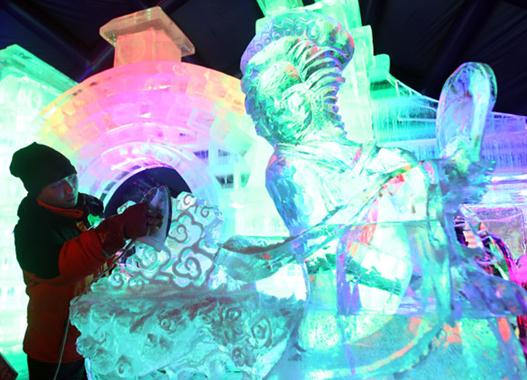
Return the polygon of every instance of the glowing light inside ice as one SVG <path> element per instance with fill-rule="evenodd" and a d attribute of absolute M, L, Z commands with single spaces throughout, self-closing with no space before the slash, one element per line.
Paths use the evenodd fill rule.
<path fill-rule="evenodd" d="M 93 314 L 76 308 L 78 325 L 84 329 L 83 352 L 95 360 L 95 373 L 106 376 L 142 376 L 163 367 L 168 374 L 200 372 L 216 378 L 237 372 L 258 378 L 268 373 L 284 352 L 294 355 L 287 343 L 294 326 L 298 325 L 297 343 L 307 351 L 299 367 L 275 369 L 316 378 L 347 376 L 354 365 L 358 376 L 367 373 L 388 373 L 414 366 L 421 379 L 440 366 L 444 350 L 424 364 L 418 363 L 433 338 L 439 347 L 479 347 L 496 353 L 496 360 L 478 368 L 477 360 L 469 360 L 459 371 L 479 371 L 518 356 L 517 345 L 505 338 L 512 333 L 503 319 L 493 320 L 477 301 L 457 306 L 467 315 L 481 313 L 483 320 L 462 319 L 457 330 L 441 324 L 449 319 L 451 282 L 460 287 L 469 277 L 484 288 L 503 285 L 497 280 L 482 280 L 477 273 L 455 272 L 451 281 L 448 260 L 438 260 L 449 248 L 457 261 L 466 259 L 449 242 L 438 216 L 429 217 L 426 200 L 433 199 L 432 210 L 439 210 L 441 201 L 428 187 L 443 169 L 432 165 L 411 171 L 414 159 L 390 148 L 401 147 L 412 151 L 418 159 L 449 158 L 461 144 L 481 138 L 479 131 L 460 142 L 447 133 L 436 147 L 436 118 L 443 132 L 453 113 L 485 129 L 481 155 L 497 162 L 493 185 L 482 203 L 508 205 L 521 194 L 521 186 L 502 187 L 500 180 L 520 178 L 526 150 L 525 117 L 487 113 L 491 98 L 483 109 L 469 109 L 471 105 L 449 100 L 439 104 L 402 84 L 389 74 L 389 56 L 374 56 L 371 29 L 361 25 L 358 1 L 320 1 L 306 8 L 318 16 L 305 18 L 300 10 L 280 19 L 281 13 L 303 5 L 297 1 L 258 1 L 267 18 L 258 21 L 256 40 L 271 41 L 250 46 L 241 66 L 245 70 L 248 64 L 255 75 L 246 73 L 246 90 L 254 86 L 255 107 L 248 106 L 258 132 L 272 143 L 286 139 L 281 156 L 272 156 L 278 166 L 267 173 L 267 185 L 273 200 L 266 194 L 264 172 L 273 148 L 256 136 L 246 115 L 239 80 L 208 69 L 178 62 L 179 57 L 192 51 L 191 43 L 154 10 L 154 28 L 144 34 L 120 35 L 118 31 L 139 28 L 140 17 L 129 17 L 106 26 L 106 38 L 116 45 L 116 67 L 93 77 L 63 94 L 43 111 L 43 124 L 32 123 L 35 115 L 54 98 L 75 84 L 41 63 L 25 73 L 17 73 L 18 58 L 1 64 L 0 96 L 8 112 L 1 113 L 1 124 L 19 132 L 5 134 L 2 152 L 8 162 L 14 145 L 24 145 L 36 136 L 73 158 L 81 174 L 81 188 L 108 201 L 125 180 L 147 168 L 168 167 L 180 173 L 200 202 L 204 199 L 223 213 L 223 223 L 214 224 L 214 235 L 199 237 L 208 244 L 236 234 L 251 237 L 229 240 L 231 250 L 207 245 L 210 262 L 190 260 L 193 252 L 174 249 L 184 262 L 199 262 L 208 268 L 198 282 L 177 280 L 178 298 L 162 308 L 146 292 L 128 305 L 149 314 L 136 337 L 120 319 L 97 320 L 112 311 L 97 301 L 97 294 L 137 275 L 143 282 L 131 282 L 136 291 L 147 284 L 138 272 L 123 278 L 111 277 L 77 304 L 94 304 Z M 284 50 L 295 49 L 302 60 L 309 54 L 290 37 L 300 38 L 289 25 L 303 28 L 319 16 L 337 19 L 354 39 L 353 59 L 347 64 L 340 62 L 344 84 L 331 86 L 332 64 L 318 67 L 319 76 L 306 84 L 293 74 L 296 66 L 286 67 Z M 0 279 L 2 304 L 13 308 L 5 325 L 18 320 L 19 331 L 1 341 L 16 350 L 23 325 L 23 290 L 9 237 L 21 188 L 7 175 L 6 212 L 2 220 L 6 237 L 1 255 L 2 272 L 14 276 Z M 326 47 L 347 42 L 324 20 L 310 37 Z M 90 334 L 99 325 L 109 347 L 105 355 L 94 355 Z M 242 254 L 236 250 L 270 243 L 274 248 L 258 257 Z M 126 337 L 122 347 L 136 347 L 143 360 L 135 362 L 115 345 L 119 336 Z M 470 81 L 472 94 L 488 94 L 489 77 Z M 505 290 L 494 314 L 511 313 L 513 303 Z M 455 162 L 458 168 L 475 163 L 479 154 L 479 146 Z M 366 177 L 349 170 L 362 157 L 376 157 L 363 165 L 372 176 Z M 136 257 L 142 268 L 155 263 L 155 254 L 147 249 Z M 489 217 L 517 215 L 518 210 L 494 209 Z M 510 358 L 498 356 L 501 341 L 492 333 L 501 334 Z M 112 305 L 132 321 L 135 315 L 118 302 Z M 199 324 L 188 307 L 200 299 L 207 305 L 198 304 Z M 384 337 L 388 356 L 369 338 Z M 355 223 L 346 233 L 325 225 Z M 128 47 L 153 41 L 153 50 L 135 50 Z M 181 291 L 201 289 L 190 303 Z M 344 198 L 356 200 L 333 214 Z M 306 62 L 298 75 L 306 77 L 311 69 Z M 305 128 L 316 137 L 305 145 Z M 296 136 L 294 128 L 273 129 L 285 124 L 301 129 Z M 298 238 L 283 242 L 288 231 Z M 27 52 L 14 54 L 34 62 Z M 513 243 L 520 233 L 504 237 Z M 268 76 L 258 77 L 258 70 L 268 70 Z M 326 176 L 330 167 L 343 170 Z M 476 170 L 472 180 L 484 182 Z M 343 352 L 343 343 L 357 351 Z M 465 184 L 456 182 L 461 197 Z M 239 341 L 224 338 L 239 333 Z M 262 279 L 251 284 L 250 274 Z M 396 174 L 389 182 L 385 176 L 388 172 Z M 329 235 L 342 236 L 337 244 Z M 477 338 L 470 331 L 485 331 Z M 335 368 L 320 368 L 327 361 Z M 517 216 L 518 230 L 525 227 Z M 233 321 L 243 321 L 241 331 Z M 273 29 L 268 23 L 278 17 Z M 329 102 L 321 104 L 321 93 Z M 175 346 L 175 340 L 189 345 Z M 312 288 L 306 299 L 306 286 Z"/>

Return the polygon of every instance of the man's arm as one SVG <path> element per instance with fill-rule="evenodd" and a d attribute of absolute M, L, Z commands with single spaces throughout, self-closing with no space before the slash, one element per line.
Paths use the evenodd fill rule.
<path fill-rule="evenodd" d="M 82 232 L 77 236 L 64 242 L 60 241 L 56 231 L 48 226 L 43 226 L 39 229 L 32 228 L 28 225 L 18 226 L 15 230 L 15 238 L 18 260 L 23 270 L 34 274 L 43 280 L 58 284 L 73 283 L 91 274 L 97 273 L 102 265 L 111 260 L 114 254 L 124 246 L 126 239 L 135 239 L 148 234 L 150 228 L 158 222 L 157 215 L 151 215 L 146 204 L 138 204 L 128 208 L 123 214 L 113 216 L 103 221 L 97 228 Z"/>

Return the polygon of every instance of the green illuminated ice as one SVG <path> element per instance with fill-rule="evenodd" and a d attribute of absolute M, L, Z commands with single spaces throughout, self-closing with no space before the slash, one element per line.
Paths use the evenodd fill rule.
<path fill-rule="evenodd" d="M 38 125 L 35 120 L 42 108 L 63 92 L 74 86 L 75 82 L 65 76 L 18 45 L 12 45 L 0 51 L 0 160 L 3 164 L 0 174 L 0 180 L 2 184 L 2 194 L 0 198 L 0 233 L 3 237 L 0 241 L 0 350 L 15 367 L 22 379 L 26 374 L 26 359 L 22 352 L 22 342 L 26 325 L 27 298 L 22 278 L 22 272 L 17 263 L 14 248 L 13 229 L 17 219 L 16 213 L 19 202 L 24 197 L 25 191 L 19 180 L 11 175 L 7 169 L 13 152 L 35 140 L 38 130 Z"/>

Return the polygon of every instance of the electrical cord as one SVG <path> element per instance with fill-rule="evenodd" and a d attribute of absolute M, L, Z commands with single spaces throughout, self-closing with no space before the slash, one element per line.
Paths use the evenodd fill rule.
<path fill-rule="evenodd" d="M 97 281 L 101 278 L 107 275 L 114 269 L 114 265 L 122 259 L 120 258 L 132 256 L 128 254 L 129 252 L 133 247 L 136 241 L 136 239 L 132 239 L 134 240 L 129 241 L 119 254 L 114 256 L 111 261 L 111 263 L 112 264 L 108 265 L 108 268 L 101 272 L 94 278 L 93 282 Z"/>
<path fill-rule="evenodd" d="M 53 375 L 53 380 L 57 380 L 57 379 L 60 369 L 65 348 L 65 345 L 67 340 L 68 332 L 70 324 L 69 315 L 69 310 L 65 325 L 65 330 L 64 332 L 59 355 L 59 359 L 57 365 L 54 376 Z"/>

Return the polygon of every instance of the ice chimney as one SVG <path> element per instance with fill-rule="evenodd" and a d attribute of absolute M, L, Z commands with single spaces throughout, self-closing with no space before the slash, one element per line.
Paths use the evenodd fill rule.
<path fill-rule="evenodd" d="M 164 12 L 161 7 L 157 6 L 111 20 L 100 28 L 100 35 L 115 47 L 114 67 L 138 62 L 167 60 L 180 62 L 182 57 L 194 54 L 195 49 L 192 43 L 179 28 Z"/>

